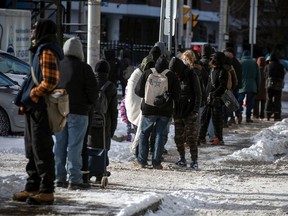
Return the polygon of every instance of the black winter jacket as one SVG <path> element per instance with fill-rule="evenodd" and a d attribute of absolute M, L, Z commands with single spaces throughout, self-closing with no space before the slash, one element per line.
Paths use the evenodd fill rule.
<path fill-rule="evenodd" d="M 200 84 L 200 80 L 194 68 L 193 70 L 188 68 L 183 62 L 183 61 L 176 57 L 175 57 L 170 61 L 169 68 L 169 69 L 173 71 L 176 75 L 180 83 L 180 88 L 181 88 L 179 100 L 175 102 L 175 107 L 174 116 L 179 118 L 183 118 L 187 116 L 192 112 L 198 113 L 200 108 L 202 97 L 202 90 Z"/>
<path fill-rule="evenodd" d="M 60 62 L 61 65 L 60 82 L 58 86 L 60 88 L 65 88 L 69 95 L 69 103 L 70 113 L 74 114 L 83 115 L 88 115 L 88 114 L 96 100 L 98 96 L 97 82 L 96 81 L 95 75 L 91 67 L 87 64 L 83 62 L 79 59 L 73 56 L 65 56 L 63 61 Z"/>
<path fill-rule="evenodd" d="M 176 101 L 179 99 L 180 91 L 180 84 L 174 72 L 170 71 L 165 75 L 168 77 L 168 91 L 170 95 L 170 97 L 166 104 L 160 108 L 155 106 L 151 106 L 145 103 L 143 99 L 141 105 L 142 115 L 155 115 L 162 116 L 171 117 L 173 113 L 173 100 Z M 153 72 L 149 69 L 145 71 L 144 72 L 140 78 L 135 88 L 135 94 L 142 98 L 144 98 L 145 94 L 145 85 L 149 75 Z"/>
<path fill-rule="evenodd" d="M 108 102 L 108 109 L 106 117 L 106 137 L 108 137 L 112 138 L 117 127 L 118 110 L 117 105 L 118 107 L 117 90 L 117 89 L 113 82 L 106 88 L 105 92 Z M 104 73 L 96 73 L 96 77 L 99 89 L 108 81 L 108 74 Z M 107 146 L 108 149 L 111 147 Z"/>

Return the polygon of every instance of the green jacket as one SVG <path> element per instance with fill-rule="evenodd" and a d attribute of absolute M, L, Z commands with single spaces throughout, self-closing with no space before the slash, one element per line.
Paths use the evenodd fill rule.
<path fill-rule="evenodd" d="M 239 89 L 239 93 L 249 93 L 247 92 L 258 93 L 259 91 L 260 79 L 261 77 L 257 63 L 249 56 L 244 56 L 241 58 L 242 72 L 242 87 L 243 88 Z"/>

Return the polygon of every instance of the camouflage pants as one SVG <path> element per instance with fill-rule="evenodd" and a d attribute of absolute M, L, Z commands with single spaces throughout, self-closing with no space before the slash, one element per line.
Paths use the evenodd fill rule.
<path fill-rule="evenodd" d="M 180 155 L 185 154 L 185 148 L 184 144 L 186 143 L 189 147 L 190 149 L 191 159 L 193 160 L 197 160 L 198 158 L 198 148 L 197 144 L 198 126 L 198 115 L 193 114 L 195 113 L 190 113 L 187 117 L 183 118 L 174 118 L 175 131 L 175 135 L 174 139 L 176 144 L 177 150 L 178 151 Z"/>

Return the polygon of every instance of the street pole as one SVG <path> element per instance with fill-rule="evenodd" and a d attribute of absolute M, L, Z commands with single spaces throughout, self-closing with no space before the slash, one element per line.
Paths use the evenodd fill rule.
<path fill-rule="evenodd" d="M 227 14 L 228 4 L 228 0 L 221 0 L 220 3 L 220 11 L 219 24 L 218 49 L 220 51 L 222 51 L 226 49 L 226 44 L 225 39 L 224 37 L 226 33 L 227 35 Z"/>
<path fill-rule="evenodd" d="M 177 32 L 178 32 L 178 43 L 182 49 L 183 47 L 182 48 L 183 42 L 183 26 L 184 28 L 183 21 L 183 0 L 178 0 L 178 15 L 179 13 L 178 20 L 178 31 L 174 31 Z M 176 43 L 175 46 L 177 45 Z"/>
<path fill-rule="evenodd" d="M 165 9 L 164 5 L 166 5 L 166 0 L 161 0 L 161 6 L 160 15 L 160 19 L 159 34 L 159 42 L 164 42 L 164 16 L 165 12 L 164 14 Z"/>
<path fill-rule="evenodd" d="M 173 0 L 171 0 L 170 1 L 170 18 L 169 16 L 170 22 L 170 29 L 168 37 L 168 50 L 170 53 L 171 55 L 172 49 L 172 38 L 173 24 Z M 175 2 L 177 0 L 174 0 Z"/>
<path fill-rule="evenodd" d="M 257 20 L 258 0 L 250 0 L 250 17 L 249 34 L 249 39 L 250 47 L 251 51 L 250 51 L 252 59 L 253 57 L 253 45 L 256 44 L 256 36 Z"/>
<path fill-rule="evenodd" d="M 190 8 L 189 14 L 190 18 L 187 23 L 186 26 L 186 33 L 185 48 L 189 48 L 191 47 L 192 31 L 192 17 L 191 19 L 192 13 L 192 0 L 188 0 L 187 3 L 187 4 Z"/>
<path fill-rule="evenodd" d="M 87 62 L 94 70 L 97 61 L 100 59 L 100 34 L 101 28 L 100 30 L 101 8 L 101 0 L 88 0 L 88 25 L 87 50 Z"/>

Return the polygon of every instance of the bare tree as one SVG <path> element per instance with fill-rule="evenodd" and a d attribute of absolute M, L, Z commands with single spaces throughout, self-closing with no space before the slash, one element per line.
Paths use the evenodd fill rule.
<path fill-rule="evenodd" d="M 288 30 L 288 17 L 287 13 L 288 9 L 288 0 L 258 0 L 258 12 L 257 35 L 257 46 L 266 49 L 270 51 L 281 48 L 281 54 L 287 56 L 287 50 L 288 44 L 287 40 Z M 241 0 L 243 1 L 235 0 L 229 0 L 230 15 L 236 19 L 241 20 L 242 29 L 230 28 L 232 35 L 234 31 L 235 32 L 242 32 L 244 37 L 244 41 L 248 41 L 249 33 L 250 0 Z"/>

